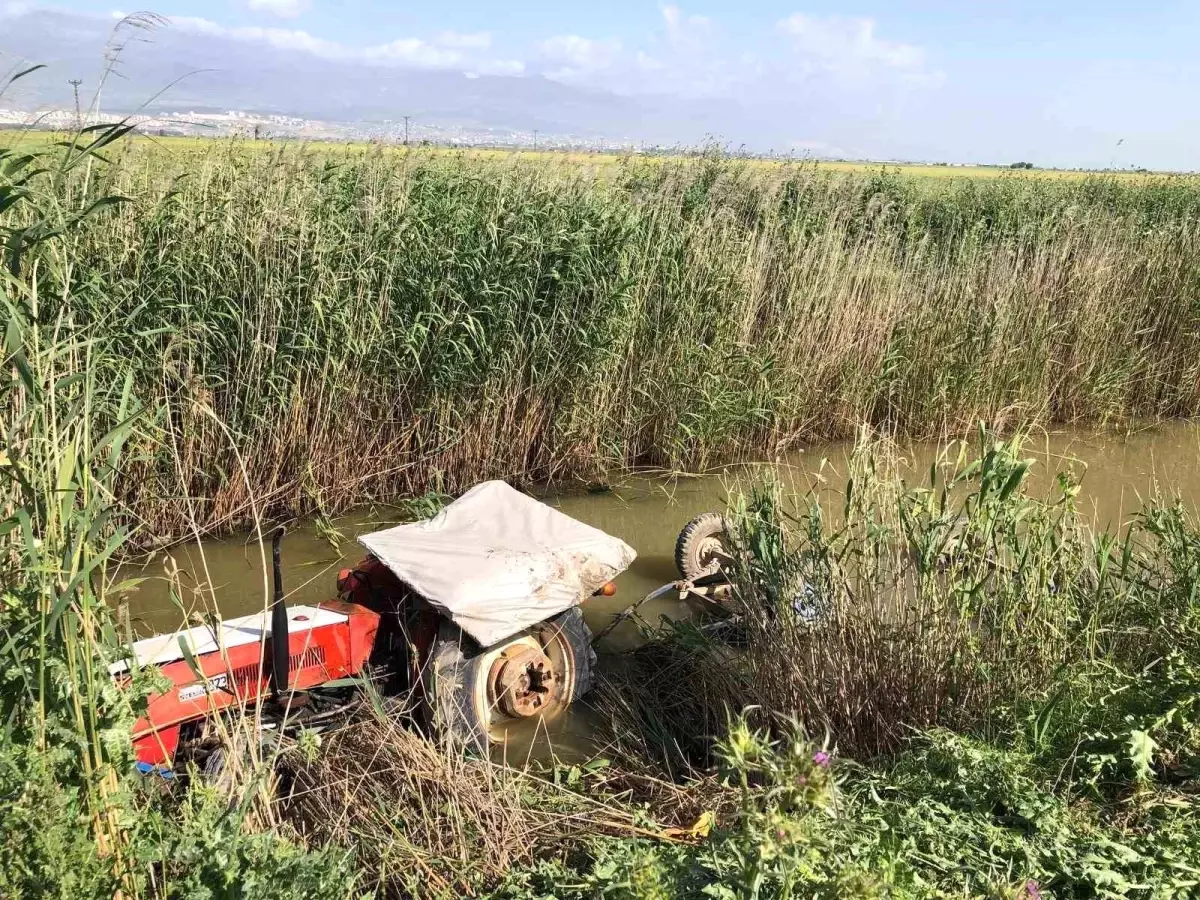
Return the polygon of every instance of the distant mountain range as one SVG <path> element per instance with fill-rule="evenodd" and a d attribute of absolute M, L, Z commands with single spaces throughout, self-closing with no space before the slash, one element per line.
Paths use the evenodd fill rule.
<path fill-rule="evenodd" d="M 735 132 L 742 112 L 732 103 L 688 101 L 673 97 L 632 97 L 566 85 L 539 75 L 502 76 L 336 61 L 305 52 L 165 26 L 129 39 L 103 92 L 103 109 L 115 112 L 233 109 L 339 122 L 379 122 L 411 115 L 413 122 L 470 128 L 562 134 L 664 143 L 698 144 L 717 131 Z M 21 59 L 48 67 L 20 81 L 0 101 L 0 106 L 69 108 L 74 104 L 69 79 L 82 78 L 81 92 L 86 106 L 104 67 L 104 50 L 115 20 L 50 10 L 33 10 L 0 18 L 0 54 L 0 73 Z"/>

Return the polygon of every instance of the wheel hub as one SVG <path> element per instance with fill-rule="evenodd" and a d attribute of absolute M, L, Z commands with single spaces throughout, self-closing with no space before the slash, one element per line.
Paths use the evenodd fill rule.
<path fill-rule="evenodd" d="M 503 712 L 512 717 L 528 717 L 545 711 L 553 706 L 558 697 L 560 680 L 550 659 L 543 651 L 526 646 L 513 648 L 513 653 L 504 655 L 493 664 L 489 679 L 490 692 L 493 700 Z"/>
<path fill-rule="evenodd" d="M 727 558 L 725 548 L 719 537 L 711 536 L 705 538 L 698 543 L 697 550 L 697 555 L 703 568 L 703 574 L 711 574 L 716 572 Z"/>

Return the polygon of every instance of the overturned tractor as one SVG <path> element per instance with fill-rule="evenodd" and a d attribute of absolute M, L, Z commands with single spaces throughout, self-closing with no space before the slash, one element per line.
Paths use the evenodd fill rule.
<path fill-rule="evenodd" d="M 146 714 L 135 726 L 134 744 L 139 766 L 146 771 L 169 771 L 189 761 L 211 771 L 222 763 L 218 724 L 223 717 L 245 716 L 262 732 L 320 727 L 343 719 L 364 701 L 368 683 L 384 695 L 409 697 L 420 718 L 451 740 L 482 750 L 503 737 L 506 724 L 522 719 L 556 717 L 591 686 L 594 655 L 579 605 L 592 594 L 612 592 L 612 580 L 632 563 L 636 554 L 627 544 L 498 482 L 484 482 L 429 519 L 365 535 L 360 540 L 370 553 L 354 568 L 339 573 L 336 598 L 310 606 L 286 606 L 280 576 L 278 535 L 274 545 L 275 589 L 270 606 L 261 613 L 139 640 L 111 673 L 126 680 L 140 667 L 157 666 L 169 685 L 150 697 Z"/>

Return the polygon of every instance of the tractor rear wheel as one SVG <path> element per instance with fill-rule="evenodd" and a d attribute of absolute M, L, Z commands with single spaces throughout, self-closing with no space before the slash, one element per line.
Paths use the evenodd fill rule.
<path fill-rule="evenodd" d="M 590 633 L 577 606 L 485 649 L 448 620 L 441 623 L 431 653 L 432 690 L 429 696 L 434 727 L 447 741 L 481 752 L 505 741 L 507 726 L 533 718 L 548 720 L 562 715 L 573 701 L 591 688 L 594 656 L 590 646 Z"/>

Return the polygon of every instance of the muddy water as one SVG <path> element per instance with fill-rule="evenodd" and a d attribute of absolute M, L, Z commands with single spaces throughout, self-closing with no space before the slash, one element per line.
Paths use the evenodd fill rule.
<path fill-rule="evenodd" d="M 625 540 L 638 551 L 637 561 L 618 580 L 616 597 L 590 599 L 583 608 L 592 631 L 602 630 L 615 614 L 657 587 L 677 577 L 673 559 L 674 540 L 683 524 L 701 512 L 723 509 L 729 495 L 754 477 L 759 466 L 737 466 L 699 477 L 666 477 L 659 475 L 624 475 L 602 493 L 560 491 L 542 498 L 564 512 Z M 1176 423 L 1121 436 L 1074 431 L 1051 432 L 1040 436 L 1028 449 L 1037 460 L 1030 483 L 1033 494 L 1050 490 L 1055 473 L 1071 469 L 1084 475 L 1079 507 L 1101 527 L 1118 529 L 1152 492 L 1179 496 L 1194 509 L 1200 506 L 1200 423 Z M 265 565 L 270 552 L 251 535 L 180 546 L 125 567 L 120 575 L 147 579 L 126 601 L 136 631 L 141 634 L 173 630 L 193 614 L 218 609 L 225 618 L 261 610 L 269 594 Z M 343 536 L 336 547 L 309 522 L 293 527 L 284 542 L 283 573 L 290 603 L 309 603 L 332 597 L 337 570 L 354 564 L 364 553 L 354 540 L 358 535 L 405 520 L 399 509 L 362 509 L 334 523 Z M 807 449 L 772 467 L 782 482 L 800 492 L 812 490 L 837 509 L 845 480 L 849 443 Z M 900 448 L 911 483 L 923 481 L 940 448 L 929 443 Z M 648 620 L 689 615 L 687 604 L 668 597 L 642 607 L 642 616 Z M 638 641 L 634 623 L 623 623 L 604 641 L 609 650 L 625 649 Z M 179 589 L 172 597 L 165 573 L 176 566 Z"/>
<path fill-rule="evenodd" d="M 673 560 L 674 540 L 681 527 L 697 513 L 723 509 L 729 495 L 753 478 L 759 466 L 733 466 L 705 476 L 671 478 L 658 475 L 628 475 L 614 481 L 607 493 L 559 492 L 542 498 L 571 516 L 624 539 L 639 553 L 636 562 L 617 582 L 618 594 L 612 598 L 591 598 L 583 609 L 593 631 L 602 628 L 615 613 L 677 575 Z M 1071 431 L 1048 433 L 1028 449 L 1037 460 L 1030 483 L 1033 494 L 1051 489 L 1054 474 L 1071 468 L 1084 475 L 1079 505 L 1100 527 L 1116 528 L 1156 489 L 1167 495 L 1178 494 L 1192 507 L 1200 506 L 1200 423 L 1177 423 L 1122 436 Z M 261 610 L 269 592 L 264 564 L 270 553 L 252 534 L 181 545 L 123 567 L 121 576 L 147 579 L 125 601 L 139 635 L 173 629 L 193 613 L 219 610 L 225 618 Z M 357 511 L 334 522 L 342 536 L 336 547 L 309 522 L 291 528 L 283 547 L 283 572 L 289 603 L 309 603 L 332 597 L 337 570 L 362 558 L 356 536 L 406 520 L 399 509 L 374 508 Z M 781 481 L 799 491 L 815 490 L 835 508 L 844 485 L 849 444 L 838 444 L 808 449 L 773 467 Z M 901 449 L 911 480 L 923 480 L 940 447 L 919 443 Z M 687 615 L 688 607 L 668 598 L 645 610 L 647 617 Z M 635 639 L 634 629 L 623 626 L 611 634 L 611 645 L 619 649 Z M 179 591 L 173 600 L 168 589 L 167 568 L 177 566 Z"/>

